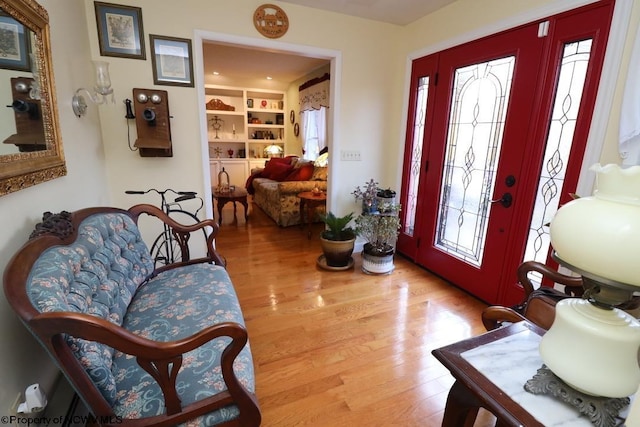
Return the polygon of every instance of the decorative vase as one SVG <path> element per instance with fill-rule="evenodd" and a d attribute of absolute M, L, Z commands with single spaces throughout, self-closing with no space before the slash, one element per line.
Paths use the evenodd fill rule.
<path fill-rule="evenodd" d="M 591 169 L 597 172 L 596 189 L 593 196 L 578 198 L 560 207 L 550 224 L 551 243 L 555 251 L 554 256 L 562 265 L 582 275 L 587 299 L 570 298 L 560 301 L 556 306 L 555 319 L 550 329 L 543 337 L 540 344 L 540 354 L 543 361 L 551 371 L 572 387 L 587 394 L 616 398 L 628 396 L 636 392 L 640 383 L 640 369 L 638 365 L 638 351 L 640 347 L 640 322 L 629 314 L 615 307 L 631 298 L 634 291 L 640 290 L 640 263 L 637 258 L 640 251 L 640 166 L 623 169 L 616 165 L 594 165 Z"/>
<path fill-rule="evenodd" d="M 393 260 L 394 256 L 394 251 L 393 247 L 381 253 L 374 251 L 372 246 L 370 243 L 366 243 L 363 248 L 362 255 L 362 271 L 369 274 L 390 274 L 395 268 Z"/>

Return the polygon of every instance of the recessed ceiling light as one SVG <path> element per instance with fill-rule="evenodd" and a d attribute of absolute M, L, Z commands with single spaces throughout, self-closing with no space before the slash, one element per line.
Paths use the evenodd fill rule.
<path fill-rule="evenodd" d="M 270 76 L 267 76 L 266 78 L 267 80 L 271 80 L 274 79 Z"/>
<path fill-rule="evenodd" d="M 215 72 L 214 70 L 213 75 L 219 75 L 220 73 L 216 71 Z"/>

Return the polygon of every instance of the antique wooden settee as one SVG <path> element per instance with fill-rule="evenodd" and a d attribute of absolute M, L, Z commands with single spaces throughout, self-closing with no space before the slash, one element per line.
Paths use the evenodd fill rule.
<path fill-rule="evenodd" d="M 259 426 L 261 416 L 255 393 L 253 363 L 242 313 L 223 259 L 212 246 L 218 229 L 214 220 L 207 220 L 193 226 L 181 227 L 155 206 L 137 205 L 128 210 L 112 208 L 89 208 L 74 212 L 48 216 L 48 220 L 38 226 L 31 239 L 16 253 L 5 270 L 4 289 L 7 300 L 24 324 L 48 351 L 73 387 L 100 424 L 124 426 L 167 426 L 185 423 L 190 426 Z M 207 256 L 193 260 L 186 259 L 157 269 L 136 225 L 141 214 L 152 215 L 168 223 L 182 242 L 187 242 L 186 235 L 203 227 L 214 231 L 207 238 Z"/>

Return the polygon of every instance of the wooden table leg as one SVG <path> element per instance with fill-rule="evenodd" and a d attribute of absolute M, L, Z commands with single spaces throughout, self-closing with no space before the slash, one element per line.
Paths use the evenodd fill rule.
<path fill-rule="evenodd" d="M 313 224 L 314 215 L 316 207 L 315 203 L 308 203 L 307 206 L 307 211 L 308 231 L 308 239 L 311 239 L 312 229 L 312 222 Z"/>
<path fill-rule="evenodd" d="M 248 220 L 248 204 L 247 199 L 248 198 L 244 197 L 238 201 L 243 205 L 245 214 L 245 224 Z"/>
<path fill-rule="evenodd" d="M 476 418 L 480 407 L 480 403 L 476 397 L 462 384 L 456 381 L 451 388 L 448 396 L 443 419 L 442 427 L 472 427 Z"/>
<path fill-rule="evenodd" d="M 221 225 L 222 219 L 222 210 L 223 206 L 227 203 L 227 199 L 223 198 L 218 198 L 217 202 L 218 218 L 218 224 Z"/>
<path fill-rule="evenodd" d="M 300 200 L 299 210 L 300 218 L 300 223 L 301 227 L 304 227 L 304 216 L 305 204 L 305 200 L 306 199 L 302 198 Z"/>

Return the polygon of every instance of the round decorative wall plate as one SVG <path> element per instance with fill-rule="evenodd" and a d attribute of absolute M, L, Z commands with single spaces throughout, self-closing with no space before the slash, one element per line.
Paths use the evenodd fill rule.
<path fill-rule="evenodd" d="M 289 25 L 288 17 L 284 11 L 278 6 L 271 4 L 263 4 L 256 9 L 254 13 L 253 20 L 254 25 L 258 32 L 264 36 L 270 38 L 278 38 L 282 36 L 287 32 Z"/>

